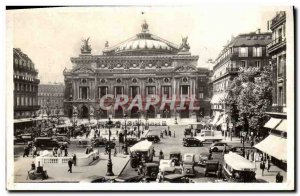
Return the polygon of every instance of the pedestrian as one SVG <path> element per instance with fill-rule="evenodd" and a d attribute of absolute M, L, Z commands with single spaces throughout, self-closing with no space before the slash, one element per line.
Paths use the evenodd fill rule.
<path fill-rule="evenodd" d="M 169 129 L 169 135 L 171 138 L 171 131 Z"/>
<path fill-rule="evenodd" d="M 73 162 L 74 166 L 76 166 L 76 162 L 77 158 L 76 160 L 76 154 L 74 154 L 73 157 Z"/>
<path fill-rule="evenodd" d="M 159 159 L 163 159 L 164 157 L 163 151 L 160 149 L 159 155 Z"/>
<path fill-rule="evenodd" d="M 160 137 L 161 138 L 163 138 L 163 132 L 161 132 Z"/>
<path fill-rule="evenodd" d="M 276 176 L 276 183 L 282 183 L 283 181 L 283 177 L 280 173 L 279 171 Z"/>
<path fill-rule="evenodd" d="M 65 146 L 64 153 L 65 155 L 63 156 L 67 157 L 68 155 L 68 151 L 66 147 Z"/>
<path fill-rule="evenodd" d="M 26 155 L 28 158 L 29 152 L 29 148 L 30 147 L 26 146 L 24 148 L 23 159 Z"/>
<path fill-rule="evenodd" d="M 58 147 L 58 154 L 57 152 L 58 157 L 61 157 L 62 152 L 61 147 L 61 145 L 59 149 Z"/>
<path fill-rule="evenodd" d="M 85 154 L 89 154 L 89 147 L 86 147 Z"/>
<path fill-rule="evenodd" d="M 164 131 L 166 137 L 168 135 L 167 132 L 166 128 Z"/>
<path fill-rule="evenodd" d="M 72 173 L 72 165 L 73 163 L 71 157 L 68 161 L 68 168 L 69 166 L 68 172 Z"/>
<path fill-rule="evenodd" d="M 269 172 L 271 165 L 271 160 L 269 158 L 267 161 L 267 171 Z"/>
<path fill-rule="evenodd" d="M 36 146 L 33 146 L 32 150 L 32 154 L 33 158 L 35 157 L 37 153 L 37 149 Z"/>
<path fill-rule="evenodd" d="M 249 160 L 250 152 L 248 150 L 246 155 L 248 160 Z"/>
<path fill-rule="evenodd" d="M 262 176 L 264 176 L 264 174 L 265 164 L 263 160 L 260 164 L 260 168 L 262 171 Z"/>
<path fill-rule="evenodd" d="M 254 141 L 252 139 L 250 144 L 252 148 L 254 145 Z"/>
<path fill-rule="evenodd" d="M 174 134 L 173 135 L 175 139 L 175 129 L 174 131 Z"/>
<path fill-rule="evenodd" d="M 222 175 L 222 164 L 219 164 L 218 171 L 218 179 L 221 179 Z"/>
<path fill-rule="evenodd" d="M 153 157 L 155 157 L 155 150 L 153 146 L 152 151 Z"/>
<path fill-rule="evenodd" d="M 114 151 L 114 156 L 115 158 L 117 154 L 117 150 L 115 146 Z"/>

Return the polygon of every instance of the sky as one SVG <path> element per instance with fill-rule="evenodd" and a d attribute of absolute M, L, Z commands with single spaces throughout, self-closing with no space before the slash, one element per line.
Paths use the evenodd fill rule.
<path fill-rule="evenodd" d="M 223 6 L 171 7 L 101 7 L 51 8 L 19 10 L 7 11 L 7 16 L 6 20 L 9 34 L 11 33 L 11 39 L 12 47 L 19 48 L 31 58 L 39 72 L 38 77 L 42 83 L 55 82 L 64 82 L 64 78 L 62 73 L 65 68 L 72 69 L 71 57 L 76 57 L 80 54 L 81 40 L 90 37 L 90 42 L 92 49 L 92 54 L 97 55 L 101 55 L 107 40 L 110 46 L 115 45 L 132 37 L 141 32 L 141 25 L 145 19 L 149 25 L 149 32 L 160 37 L 176 44 L 180 45 L 182 37 L 188 36 L 188 42 L 191 48 L 191 54 L 199 56 L 198 65 L 200 67 L 212 68 L 212 64 L 207 63 L 208 59 L 215 59 L 231 37 L 243 33 L 254 32 L 259 28 L 263 32 L 267 31 L 267 21 L 272 19 L 278 10 L 286 10 L 288 7 L 277 7 Z"/>

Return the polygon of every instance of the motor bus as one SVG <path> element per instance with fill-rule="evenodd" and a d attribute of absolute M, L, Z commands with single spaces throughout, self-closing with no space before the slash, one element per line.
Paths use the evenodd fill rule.
<path fill-rule="evenodd" d="M 130 149 L 131 167 L 135 168 L 140 164 L 148 163 L 153 161 L 153 151 L 152 142 L 146 141 L 148 140 L 144 140 L 137 143 L 130 148 Z"/>

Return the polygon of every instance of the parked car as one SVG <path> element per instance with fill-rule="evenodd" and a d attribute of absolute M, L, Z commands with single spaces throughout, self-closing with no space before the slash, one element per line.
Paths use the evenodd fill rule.
<path fill-rule="evenodd" d="M 186 138 L 183 142 L 183 146 L 187 147 L 194 146 L 203 146 L 203 143 L 199 140 L 195 138 Z"/>
<path fill-rule="evenodd" d="M 183 160 L 183 173 L 187 176 L 194 176 L 195 174 L 195 168 L 194 170 L 195 162 L 195 155 L 191 153 L 186 153 L 185 155 L 184 153 Z"/>
<path fill-rule="evenodd" d="M 229 151 L 236 153 L 241 156 L 243 155 L 243 147 L 237 146 L 234 146 L 230 147 Z"/>
<path fill-rule="evenodd" d="M 206 166 L 206 164 L 209 159 L 209 152 L 202 152 L 199 156 L 199 160 L 198 165 L 202 166 Z"/>
<path fill-rule="evenodd" d="M 163 172 L 166 168 L 168 168 L 172 167 L 172 160 L 165 159 L 161 159 L 159 162 L 159 171 Z"/>
<path fill-rule="evenodd" d="M 170 159 L 174 161 L 175 162 L 175 166 L 179 166 L 181 161 L 181 152 L 179 151 L 174 151 L 170 152 Z"/>
<path fill-rule="evenodd" d="M 91 141 L 91 144 L 96 147 L 98 147 L 102 145 L 105 145 L 107 143 L 107 139 L 106 138 L 102 138 L 101 137 L 97 138 L 93 138 Z"/>
<path fill-rule="evenodd" d="M 125 183 L 140 182 L 143 178 L 143 176 L 141 175 L 131 175 L 129 176 L 120 176 L 115 179 L 114 178 L 114 182 L 119 183 Z"/>
<path fill-rule="evenodd" d="M 188 183 L 192 182 L 191 180 L 184 175 L 182 174 L 168 174 L 170 175 L 165 175 L 163 179 L 163 183 Z"/>
<path fill-rule="evenodd" d="M 48 148 L 46 149 L 50 148 L 50 149 L 54 147 L 59 147 L 60 145 L 58 141 L 54 140 L 50 137 L 38 137 L 34 139 L 34 143 L 37 147 L 44 148 Z"/>
<path fill-rule="evenodd" d="M 223 151 L 226 146 L 227 150 L 229 150 L 229 147 L 227 143 L 223 142 L 214 142 L 216 143 L 212 143 L 210 147 L 210 149 L 214 152 Z"/>
<path fill-rule="evenodd" d="M 205 175 L 205 176 L 212 175 L 210 174 L 217 175 L 218 167 L 219 169 L 219 162 L 214 160 L 209 160 L 206 162 Z"/>
<path fill-rule="evenodd" d="M 147 135 L 147 140 L 152 142 L 157 143 L 161 140 L 160 139 L 158 135 Z"/>
<path fill-rule="evenodd" d="M 147 180 L 155 180 L 157 177 L 157 175 L 159 171 L 159 165 L 156 163 L 145 163 L 144 168 L 143 166 L 143 170 L 144 178 Z"/>
<path fill-rule="evenodd" d="M 138 139 L 134 137 L 129 137 L 131 138 L 127 138 L 127 145 L 130 146 L 134 145 L 134 144 L 138 143 Z"/>
<path fill-rule="evenodd" d="M 108 182 L 108 179 L 104 178 L 106 177 L 94 175 L 92 176 L 91 176 L 81 180 L 79 183 L 103 183 Z"/>
<path fill-rule="evenodd" d="M 70 144 L 70 139 L 68 137 L 64 136 L 53 136 L 52 139 L 56 139 L 59 143 L 64 144 Z"/>

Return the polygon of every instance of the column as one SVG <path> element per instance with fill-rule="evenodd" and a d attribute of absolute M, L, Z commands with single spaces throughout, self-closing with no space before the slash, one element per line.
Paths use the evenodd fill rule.
<path fill-rule="evenodd" d="M 182 97 L 182 86 L 180 86 L 180 97 Z"/>
<path fill-rule="evenodd" d="M 114 95 L 116 98 L 116 87 L 112 87 L 114 88 Z"/>
<path fill-rule="evenodd" d="M 79 88 L 79 99 L 83 98 L 82 97 L 82 91 L 81 87 L 77 87 Z"/>

